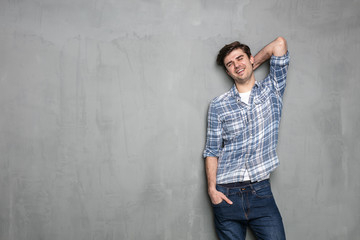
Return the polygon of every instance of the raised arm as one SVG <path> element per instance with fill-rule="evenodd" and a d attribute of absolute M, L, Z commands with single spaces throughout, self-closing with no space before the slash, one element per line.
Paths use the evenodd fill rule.
<path fill-rule="evenodd" d="M 282 56 L 287 53 L 287 44 L 286 40 L 282 37 L 278 37 L 273 41 L 271 42 L 258 52 L 254 57 L 254 61 L 253 68 L 254 70 L 258 68 L 261 64 L 269 59 L 272 55 L 277 56 Z"/>

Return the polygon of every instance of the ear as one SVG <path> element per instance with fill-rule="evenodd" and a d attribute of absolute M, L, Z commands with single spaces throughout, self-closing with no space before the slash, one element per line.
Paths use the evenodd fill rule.
<path fill-rule="evenodd" d="M 250 63 L 253 64 L 254 64 L 254 58 L 251 54 L 250 59 Z"/>
<path fill-rule="evenodd" d="M 226 70 L 226 73 L 230 76 L 231 76 L 228 70 Z"/>

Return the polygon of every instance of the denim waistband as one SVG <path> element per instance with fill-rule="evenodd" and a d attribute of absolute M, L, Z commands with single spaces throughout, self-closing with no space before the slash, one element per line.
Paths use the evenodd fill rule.
<path fill-rule="evenodd" d="M 217 190 L 223 193 L 227 196 L 241 192 L 246 192 L 257 191 L 267 186 L 270 186 L 270 180 L 268 179 L 266 179 L 261 181 L 255 182 L 250 182 L 250 181 L 234 183 L 226 184 L 217 184 L 216 187 Z"/>
<path fill-rule="evenodd" d="M 268 181 L 270 180 L 268 179 L 263 180 L 254 182 L 249 181 L 239 182 L 229 183 L 223 184 L 219 184 L 217 185 L 223 187 L 228 188 L 236 188 L 243 187 L 259 183 L 265 181 L 263 182 Z"/>

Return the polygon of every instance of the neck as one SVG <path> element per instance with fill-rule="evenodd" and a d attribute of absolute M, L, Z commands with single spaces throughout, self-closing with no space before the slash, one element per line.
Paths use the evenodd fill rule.
<path fill-rule="evenodd" d="M 239 93 L 243 93 L 251 91 L 253 87 L 255 84 L 255 79 L 254 77 L 250 79 L 248 80 L 250 81 L 242 82 L 235 81 L 235 83 L 236 87 Z"/>

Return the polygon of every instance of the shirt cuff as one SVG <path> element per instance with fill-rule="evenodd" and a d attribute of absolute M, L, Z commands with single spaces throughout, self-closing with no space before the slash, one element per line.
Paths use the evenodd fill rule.
<path fill-rule="evenodd" d="M 287 51 L 287 53 L 282 56 L 276 56 L 272 55 L 270 59 L 270 64 L 273 65 L 278 65 L 282 66 L 284 65 L 288 65 L 289 63 L 290 58 L 289 51 Z"/>

